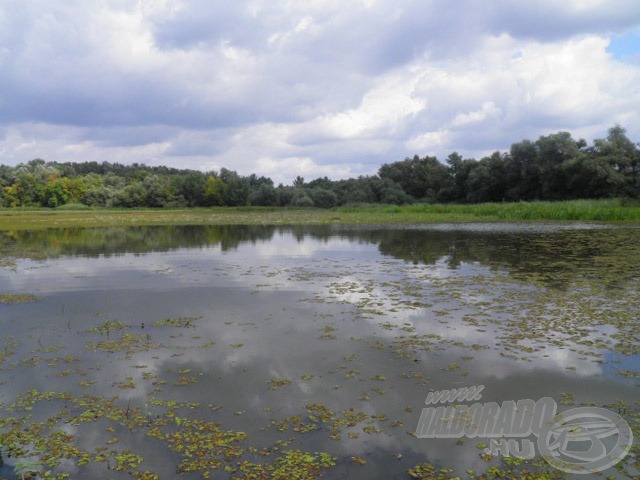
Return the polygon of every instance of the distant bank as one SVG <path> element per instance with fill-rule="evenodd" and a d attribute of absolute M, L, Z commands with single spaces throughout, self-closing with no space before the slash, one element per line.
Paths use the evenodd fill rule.
<path fill-rule="evenodd" d="M 154 225 L 305 225 L 324 224 L 365 225 L 421 224 L 455 222 L 534 221 L 560 221 L 605 222 L 629 224 L 640 224 L 640 202 L 620 199 L 602 200 L 579 200 L 552 202 L 534 202 L 454 204 L 372 205 L 345 206 L 328 209 L 276 207 L 225 207 L 170 209 L 110 209 L 66 206 L 58 209 L 24 209 L 18 208 L 0 209 L 0 231 L 49 228 Z"/>

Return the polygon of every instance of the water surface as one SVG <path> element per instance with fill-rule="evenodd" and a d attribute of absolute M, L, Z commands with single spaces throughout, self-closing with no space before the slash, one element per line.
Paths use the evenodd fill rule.
<path fill-rule="evenodd" d="M 205 471 L 216 477 L 253 478 L 240 468 L 241 462 L 274 464 L 288 450 L 329 453 L 337 464 L 324 472 L 324 478 L 408 478 L 407 469 L 424 462 L 451 468 L 465 479 L 467 468 L 482 472 L 492 465 L 504 467 L 503 458 L 482 459 L 482 440 L 415 439 L 414 434 L 428 391 L 484 384 L 483 402 L 553 397 L 561 407 L 595 405 L 619 411 L 635 429 L 638 413 L 640 229 L 588 225 L 536 224 L 478 224 L 388 228 L 360 227 L 148 227 L 11 232 L 1 235 L 0 303 L 0 399 L 8 415 L 23 418 L 22 427 L 50 420 L 50 426 L 37 434 L 45 438 L 57 429 L 69 437 L 50 441 L 48 449 L 74 444 L 91 458 L 86 465 L 70 452 L 55 472 L 70 472 L 73 478 L 130 478 L 148 470 L 167 478 L 198 478 Z M 184 463 L 196 449 L 193 431 L 212 444 L 201 446 L 208 464 Z M 600 475 L 626 479 L 638 474 L 631 454 L 621 472 L 612 468 Z M 118 472 L 113 471 L 123 451 L 142 456 Z M 16 459 L 4 457 L 7 464 L 0 474 L 8 477 Z"/>

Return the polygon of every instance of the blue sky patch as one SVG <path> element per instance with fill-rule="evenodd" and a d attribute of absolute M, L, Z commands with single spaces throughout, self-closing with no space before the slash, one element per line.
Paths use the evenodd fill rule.
<path fill-rule="evenodd" d="M 615 35 L 611 37 L 611 42 L 607 50 L 609 52 L 617 59 L 623 61 L 636 63 L 640 63 L 640 32 L 634 32 L 623 35 Z"/>

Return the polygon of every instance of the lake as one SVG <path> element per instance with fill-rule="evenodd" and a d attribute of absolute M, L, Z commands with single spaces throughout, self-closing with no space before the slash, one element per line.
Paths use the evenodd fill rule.
<path fill-rule="evenodd" d="M 541 458 L 520 462 L 486 454 L 487 438 L 416 438 L 416 429 L 429 392 L 484 385 L 479 403 L 551 397 L 561 410 L 594 405 L 620 414 L 637 434 L 639 421 L 640 331 L 640 228 L 581 224 L 509 224 L 503 223 L 389 227 L 337 227 L 204 226 L 73 229 L 5 232 L 0 234 L 0 414 L 5 478 L 26 470 L 47 470 L 77 478 L 263 478 L 398 479 L 435 478 L 413 467 L 427 462 L 442 470 L 442 478 L 484 471 L 491 467 L 560 473 Z M 618 467 L 574 478 L 638 478 L 638 441 Z"/>

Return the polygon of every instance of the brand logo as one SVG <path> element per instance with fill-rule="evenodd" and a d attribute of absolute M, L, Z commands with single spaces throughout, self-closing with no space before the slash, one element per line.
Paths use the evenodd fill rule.
<path fill-rule="evenodd" d="M 513 401 L 464 404 L 449 404 L 454 401 L 479 401 L 482 397 L 483 385 L 458 389 L 430 392 L 424 402 L 428 405 L 447 404 L 423 408 L 416 431 L 417 438 L 490 438 L 489 446 L 484 452 L 493 455 L 513 456 L 522 459 L 532 459 L 537 450 L 548 463 L 554 467 L 569 473 L 591 473 L 604 470 L 614 465 L 624 458 L 630 450 L 633 440 L 632 430 L 624 419 L 612 411 L 596 407 L 575 408 L 556 415 L 557 405 L 553 398 L 545 397 L 536 401 L 529 399 Z M 537 446 L 530 438 L 533 434 L 537 439 Z"/>
<path fill-rule="evenodd" d="M 548 463 L 557 468 L 569 473 L 588 473 L 602 471 L 616 464 L 628 454 L 633 441 L 633 434 L 627 422 L 617 414 L 609 410 L 595 407 L 581 407 L 565 411 L 555 417 L 553 423 L 543 430 L 538 438 L 538 444 L 539 452 Z"/>

